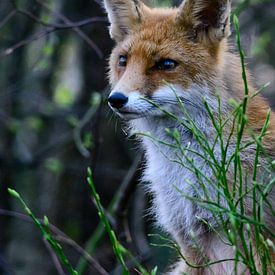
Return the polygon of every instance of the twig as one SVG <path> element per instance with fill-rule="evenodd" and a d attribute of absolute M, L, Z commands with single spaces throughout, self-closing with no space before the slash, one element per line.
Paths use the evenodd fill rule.
<path fill-rule="evenodd" d="M 46 156 L 52 151 L 56 149 L 56 148 L 63 147 L 71 142 L 72 142 L 73 139 L 71 131 L 68 131 L 51 141 L 43 147 L 41 149 L 37 150 L 33 156 L 33 160 L 36 164 L 36 162 L 40 163 L 40 161 L 39 160 L 44 158 Z"/>
<path fill-rule="evenodd" d="M 109 205 L 106 212 L 111 215 L 115 212 L 117 214 L 119 210 L 123 210 L 131 196 L 131 193 L 136 189 L 132 187 L 135 186 L 137 182 L 136 180 L 137 172 L 139 169 L 142 157 L 141 154 L 138 154 L 130 168 L 127 173 L 120 186 L 118 191 L 117 191 Z M 104 235 L 105 229 L 102 222 L 100 222 L 93 234 L 89 239 L 86 244 L 85 249 L 88 253 L 93 253 L 96 246 L 100 241 Z M 86 259 L 82 258 L 78 261 L 77 270 L 79 274 L 83 274 L 85 271 L 87 263 Z M 118 220 L 115 220 L 115 228 L 118 224 Z M 119 217 L 119 223 L 121 220 L 122 217 Z M 128 196 L 128 198 L 125 197 Z"/>
<path fill-rule="evenodd" d="M 17 43 L 14 45 L 8 48 L 1 53 L 1 56 L 6 56 L 12 54 L 15 50 L 24 46 L 47 35 L 57 30 L 54 28 L 49 28 L 41 32 L 36 33 L 30 37 L 22 40 Z"/>
<path fill-rule="evenodd" d="M 137 181 L 137 176 L 140 172 L 141 165 L 142 155 L 140 152 L 134 160 L 127 174 L 122 182 L 118 193 L 117 196 L 116 204 L 114 206 L 114 216 L 117 217 L 117 224 L 119 224 L 121 220 L 120 219 L 124 217 L 125 210 L 127 207 L 130 198 L 134 191 L 136 187 Z"/>
<path fill-rule="evenodd" d="M 16 14 L 16 10 L 12 10 L 0 23 L 0 30 L 3 26 L 4 27 L 5 24 Z"/>
<path fill-rule="evenodd" d="M 133 163 L 128 171 L 119 188 L 109 205 L 106 212 L 111 214 L 116 213 L 115 217 L 119 216 L 117 220 L 115 220 L 115 228 L 118 227 L 118 223 L 122 222 L 123 224 L 124 215 L 120 216 L 117 214 L 121 210 L 123 213 L 126 205 L 127 206 L 132 193 L 134 192 L 137 181 L 136 180 L 137 173 L 141 164 L 142 155 L 138 154 Z M 104 235 L 105 231 L 102 220 L 97 227 L 93 234 L 87 242 L 85 249 L 90 253 L 94 252 L 95 247 L 100 241 Z M 85 259 L 81 258 L 78 263 L 77 270 L 79 274 L 83 274 L 86 268 L 87 263 Z"/>
<path fill-rule="evenodd" d="M 88 45 L 92 48 L 93 48 L 96 53 L 101 60 L 103 58 L 103 54 L 102 52 L 94 42 L 83 32 L 77 27 L 73 27 L 73 29 Z M 50 8 L 44 3 L 40 0 L 35 0 L 36 2 L 49 11 L 67 24 L 72 24 L 74 23 L 65 16 L 55 11 L 54 11 Z"/>
<path fill-rule="evenodd" d="M 13 268 L 10 264 L 5 258 L 4 255 L 3 256 L 1 252 L 0 255 L 0 274 L 11 275 L 15 275 L 15 272 Z"/>
<path fill-rule="evenodd" d="M 65 275 L 65 272 L 64 272 L 60 263 L 56 255 L 49 244 L 44 238 L 43 240 L 44 244 L 48 251 L 56 269 L 58 274 L 61 275 Z"/>
<path fill-rule="evenodd" d="M 87 261 L 102 275 L 108 275 L 108 273 L 93 257 L 85 251 L 82 247 L 75 243 L 72 239 L 63 237 L 64 236 L 58 235 L 60 236 L 56 236 L 56 239 L 63 243 L 65 243 L 75 248 L 75 249 L 80 255 L 84 256 Z"/>
<path fill-rule="evenodd" d="M 52 23 L 48 23 L 43 21 L 35 15 L 31 13 L 28 11 L 26 11 L 16 8 L 16 11 L 21 14 L 31 19 L 37 23 L 46 27 L 51 27 L 56 29 L 66 29 L 83 27 L 84 26 L 98 22 L 107 22 L 107 21 L 106 17 L 95 17 L 89 18 L 76 22 L 69 23 L 65 24 Z"/>
<path fill-rule="evenodd" d="M 33 21 L 46 27 L 46 29 L 41 32 L 36 33 L 28 38 L 22 40 L 2 52 L 1 55 L 5 55 L 4 56 L 12 54 L 15 50 L 22 47 L 51 33 L 55 31 L 67 29 L 73 29 L 90 47 L 94 49 L 99 58 L 103 58 L 103 54 L 96 44 L 83 32 L 78 28 L 80 27 L 98 22 L 107 22 L 106 17 L 95 17 L 82 20 L 78 22 L 73 22 L 63 15 L 52 10 L 46 5 L 37 0 L 35 1 L 48 10 L 59 18 L 65 22 L 65 24 L 49 23 L 43 21 L 32 13 L 19 9 L 14 3 L 14 10 L 8 14 L 8 15 L 0 24 L 0 28 L 4 26 L 16 13 L 19 13 L 33 20 Z"/>
<path fill-rule="evenodd" d="M 147 234 L 145 228 L 144 211 L 146 208 L 146 197 L 144 187 L 140 185 L 139 184 L 136 188 L 134 198 L 132 203 L 133 212 L 132 217 L 130 221 L 130 225 L 131 233 L 132 240 L 138 255 L 139 255 L 143 262 L 147 261 L 151 256 L 151 250 L 149 245 L 148 242 Z"/>
<path fill-rule="evenodd" d="M 113 230 L 106 216 L 105 211 L 101 203 L 99 195 L 96 190 L 94 182 L 92 176 L 92 172 L 90 168 L 88 168 L 88 171 L 87 180 L 91 190 L 92 197 L 95 202 L 95 205 L 98 211 L 99 216 L 102 223 L 103 223 L 107 233 L 110 241 L 112 245 L 112 248 L 117 260 L 120 264 L 121 265 L 123 270 L 122 274 L 129 274 L 129 272 L 128 268 L 125 263 L 125 257 L 126 251 L 125 249 L 118 240 L 116 235 Z"/>
<path fill-rule="evenodd" d="M 49 226 L 50 230 L 54 233 L 57 240 L 60 239 L 60 241 L 65 243 L 71 246 L 83 256 L 91 265 L 92 266 L 96 269 L 99 275 L 108 275 L 107 271 L 91 256 L 82 248 L 74 241 L 71 239 L 63 232 L 55 226 L 51 224 L 49 224 Z M 30 217 L 24 214 L 18 212 L 2 209 L 0 207 L 0 215 L 13 217 L 24 221 L 32 224 L 33 223 Z M 44 223 L 44 220 L 40 219 L 38 220 L 42 223 Z"/>
<path fill-rule="evenodd" d="M 91 106 L 84 115 L 75 128 L 73 132 L 73 135 L 76 146 L 80 153 L 86 158 L 90 156 L 90 153 L 84 145 L 81 138 L 81 132 L 83 128 L 92 118 L 98 109 L 98 106 Z"/>

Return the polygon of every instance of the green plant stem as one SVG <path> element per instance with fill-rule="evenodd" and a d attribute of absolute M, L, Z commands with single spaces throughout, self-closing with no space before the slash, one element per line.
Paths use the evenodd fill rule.
<path fill-rule="evenodd" d="M 9 194 L 18 200 L 24 208 L 25 211 L 30 217 L 41 232 L 45 240 L 49 243 L 51 247 L 58 257 L 60 261 L 63 265 L 68 271 L 71 275 L 76 275 L 78 274 L 76 270 L 74 270 L 68 259 L 65 255 L 61 246 L 53 237 L 49 230 L 48 225 L 48 220 L 45 216 L 44 220 L 44 224 L 46 225 L 42 225 L 41 223 L 35 216 L 22 198 L 19 193 L 12 189 L 8 188 L 8 190 Z"/>

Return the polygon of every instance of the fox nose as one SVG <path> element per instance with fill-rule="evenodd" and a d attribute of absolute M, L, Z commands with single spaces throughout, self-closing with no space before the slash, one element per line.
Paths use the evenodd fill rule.
<path fill-rule="evenodd" d="M 113 93 L 113 94 L 109 96 L 108 101 L 111 106 L 118 109 L 123 107 L 127 102 L 128 101 L 128 97 L 127 97 L 121 93 L 117 92 Z"/>

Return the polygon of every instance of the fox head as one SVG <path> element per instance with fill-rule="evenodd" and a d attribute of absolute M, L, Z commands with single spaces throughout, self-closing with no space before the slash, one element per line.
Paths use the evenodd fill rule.
<path fill-rule="evenodd" d="M 175 91 L 181 97 L 188 97 L 192 104 L 192 92 L 203 93 L 206 87 L 210 88 L 217 84 L 217 80 L 224 67 L 223 54 L 226 50 L 227 45 L 226 41 L 230 33 L 230 0 L 184 0 L 178 8 L 150 8 L 138 0 L 103 0 L 110 24 L 110 34 L 117 44 L 112 52 L 109 63 L 110 69 L 109 77 L 112 89 L 108 99 L 110 106 L 117 114 L 126 119 L 132 119 L 147 116 L 160 116 L 162 112 L 153 104 L 149 100 L 165 108 L 171 106 L 176 103 Z"/>

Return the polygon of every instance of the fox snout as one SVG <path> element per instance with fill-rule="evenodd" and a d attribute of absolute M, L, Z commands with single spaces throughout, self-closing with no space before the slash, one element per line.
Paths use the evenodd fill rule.
<path fill-rule="evenodd" d="M 116 90 L 115 88 L 110 94 L 108 98 L 108 104 L 113 111 L 120 117 L 124 119 L 129 120 L 137 118 L 143 116 L 145 112 L 149 109 L 150 106 L 146 106 L 149 104 L 144 104 L 144 103 L 139 92 L 137 91 L 133 91 L 129 93 L 121 92 L 121 90 Z"/>
<path fill-rule="evenodd" d="M 128 101 L 128 97 L 123 94 L 120 92 L 113 92 L 115 93 L 111 93 L 108 98 L 108 102 L 111 107 L 118 109 L 122 108 Z"/>

